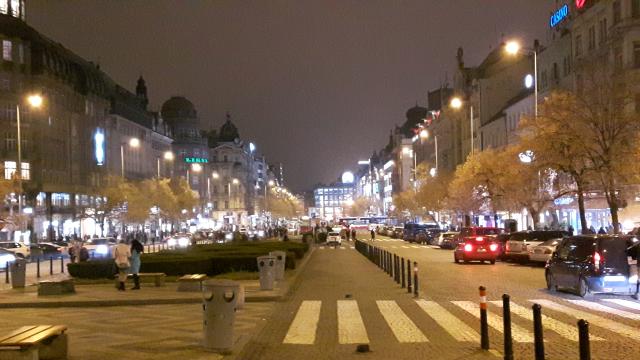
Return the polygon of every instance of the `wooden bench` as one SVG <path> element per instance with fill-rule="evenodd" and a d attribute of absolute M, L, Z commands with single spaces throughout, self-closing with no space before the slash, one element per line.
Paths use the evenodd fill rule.
<path fill-rule="evenodd" d="M 166 274 L 164 273 L 139 273 L 138 276 L 140 278 L 141 282 L 145 279 L 152 278 L 156 287 L 159 287 L 164 286 L 165 282 Z M 132 278 L 133 276 L 134 275 L 130 274 L 129 273 L 128 278 Z"/>
<path fill-rule="evenodd" d="M 75 293 L 75 288 L 74 283 L 72 279 L 68 279 L 66 280 L 61 280 L 57 281 L 53 280 L 47 280 L 38 282 L 38 296 L 56 295 L 71 294 Z"/>
<path fill-rule="evenodd" d="M 0 360 L 36 360 L 40 359 L 44 360 L 67 359 L 68 341 L 67 334 L 63 333 L 68 329 L 63 325 L 41 325 L 37 326 L 24 326 L 8 334 L 0 336 Z"/>
<path fill-rule="evenodd" d="M 198 292 L 202 291 L 202 282 L 207 279 L 207 274 L 190 274 L 182 276 L 178 280 L 178 287 L 177 291 L 182 292 Z"/>

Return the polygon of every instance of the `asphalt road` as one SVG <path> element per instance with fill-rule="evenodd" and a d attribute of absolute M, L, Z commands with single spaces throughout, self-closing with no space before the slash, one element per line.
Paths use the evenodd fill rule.
<path fill-rule="evenodd" d="M 578 359 L 577 324 L 579 318 L 587 319 L 591 323 L 592 359 L 636 359 L 640 349 L 640 304 L 628 297 L 596 297 L 586 301 L 574 295 L 546 291 L 542 266 L 526 266 L 508 263 L 484 264 L 454 264 L 452 251 L 379 237 L 374 244 L 419 264 L 420 294 L 418 299 L 407 293 L 386 274 L 353 248 L 353 243 L 345 243 L 339 248 L 324 246 L 317 247 L 294 292 L 288 300 L 279 304 L 264 329 L 247 347 L 239 359 L 335 359 L 367 357 L 373 359 L 423 359 L 494 358 L 503 351 L 503 339 L 501 299 L 503 292 L 511 296 L 513 335 L 516 358 L 533 358 L 533 328 L 531 318 L 531 305 L 535 302 L 542 304 L 546 359 Z M 492 353 L 479 353 L 478 288 L 481 284 L 488 289 L 490 338 Z M 371 353 L 356 354 L 356 344 L 369 344 Z"/>

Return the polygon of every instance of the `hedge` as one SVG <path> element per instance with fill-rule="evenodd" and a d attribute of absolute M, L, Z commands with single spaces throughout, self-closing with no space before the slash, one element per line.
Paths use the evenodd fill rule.
<path fill-rule="evenodd" d="M 256 257 L 266 255 L 271 251 L 281 250 L 287 252 L 285 268 L 295 269 L 295 259 L 301 259 L 308 249 L 308 245 L 299 243 L 271 242 L 262 243 L 209 245 L 199 245 L 185 249 L 167 250 L 151 254 L 143 254 L 141 261 L 141 272 L 161 272 L 171 276 L 178 276 L 186 274 L 203 273 L 211 276 L 229 272 L 242 271 L 254 272 L 258 271 Z M 77 263 L 71 263 L 67 265 L 70 276 L 78 278 L 112 278 L 115 270 L 113 260 L 92 260 L 87 262 Z"/>

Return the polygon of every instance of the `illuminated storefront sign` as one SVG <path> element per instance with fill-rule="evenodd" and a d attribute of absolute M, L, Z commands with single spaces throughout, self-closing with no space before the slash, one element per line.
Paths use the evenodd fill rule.
<path fill-rule="evenodd" d="M 553 27 L 557 26 L 560 23 L 568 17 L 569 11 L 569 6 L 566 4 L 563 6 L 555 12 L 553 13 L 550 19 L 550 26 Z"/>
<path fill-rule="evenodd" d="M 102 129 L 98 128 L 94 135 L 94 153 L 96 162 L 98 166 L 104 165 L 105 157 L 105 138 Z"/>
<path fill-rule="evenodd" d="M 208 159 L 204 158 L 192 157 L 187 157 L 183 159 L 187 163 L 208 163 Z"/>
<path fill-rule="evenodd" d="M 586 4 L 586 0 L 576 0 L 575 2 L 576 6 L 578 9 L 582 9 Z"/>

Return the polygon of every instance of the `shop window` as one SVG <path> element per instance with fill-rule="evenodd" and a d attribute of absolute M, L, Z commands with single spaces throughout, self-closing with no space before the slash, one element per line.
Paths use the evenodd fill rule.
<path fill-rule="evenodd" d="M 21 165 L 21 175 L 22 179 L 26 180 L 30 180 L 30 164 L 26 162 L 22 162 Z"/>
<path fill-rule="evenodd" d="M 8 61 L 12 61 L 12 42 L 8 40 L 4 40 L 2 41 L 3 49 L 3 60 Z"/>
<path fill-rule="evenodd" d="M 17 166 L 15 161 L 5 161 L 4 164 L 4 176 L 5 180 L 10 180 L 14 177 L 13 176 L 16 171 L 16 166 Z"/>

